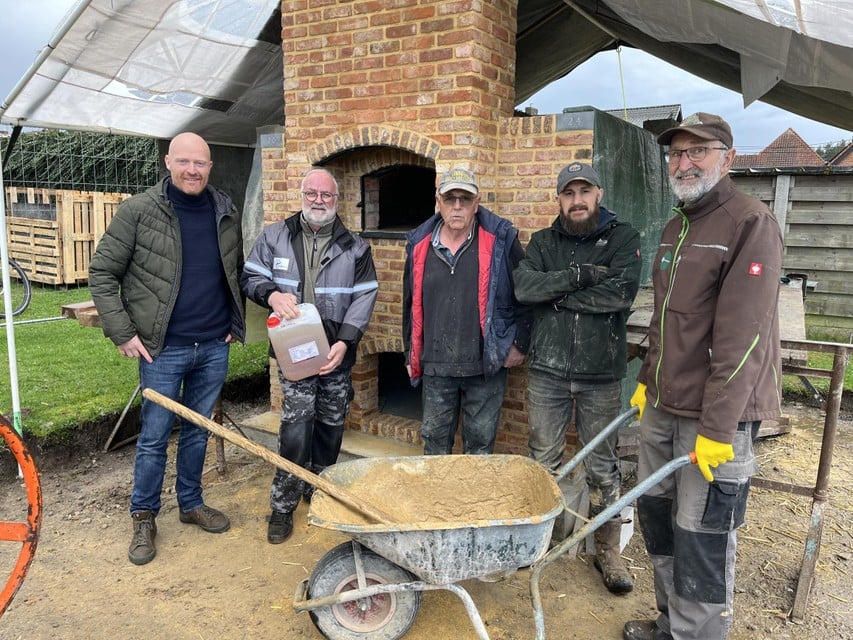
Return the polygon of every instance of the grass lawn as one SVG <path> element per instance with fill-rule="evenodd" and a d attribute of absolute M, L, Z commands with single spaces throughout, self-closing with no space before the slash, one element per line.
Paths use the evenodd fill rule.
<path fill-rule="evenodd" d="M 34 284 L 32 302 L 24 313 L 16 317 L 14 329 L 19 390 L 23 431 L 37 437 L 54 437 L 81 424 L 120 413 L 139 381 L 136 361 L 122 356 L 111 341 L 107 339 L 99 328 L 81 327 L 76 320 L 58 319 L 35 323 L 31 320 L 60 317 L 61 305 L 91 300 L 88 288 L 82 287 L 63 290 Z M 231 350 L 229 380 L 258 375 L 265 371 L 268 363 L 266 343 L 235 345 Z M 12 421 L 12 404 L 8 362 L 7 328 L 0 329 L 0 357 L 2 361 L 0 383 L 0 412 Z"/>

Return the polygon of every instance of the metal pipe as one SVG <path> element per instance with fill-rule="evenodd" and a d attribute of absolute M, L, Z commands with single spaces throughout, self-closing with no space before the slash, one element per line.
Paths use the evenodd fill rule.
<path fill-rule="evenodd" d="M 555 473 L 555 481 L 559 483 L 562 480 L 584 460 L 590 452 L 594 449 L 615 430 L 627 422 L 628 419 L 639 414 L 639 408 L 634 406 L 616 417 L 597 434 L 578 452 L 574 455 L 570 461 Z"/>
<path fill-rule="evenodd" d="M 8 325 L 14 324 L 16 326 L 32 324 L 36 324 L 55 321 L 59 320 L 63 320 L 72 319 L 67 316 L 57 316 L 59 317 L 42 318 L 26 320 L 13 321 L 6 323 L 0 324 L 0 327 L 4 327 Z M 11 317 L 10 316 L 7 312 L 7 317 Z M 4 283 L 4 292 L 6 286 Z"/>
<path fill-rule="evenodd" d="M 837 422 L 843 391 L 844 375 L 849 359 L 848 346 L 839 344 L 835 348 L 829 394 L 826 405 L 826 412 L 816 484 L 814 490 L 810 525 L 806 537 L 804 553 L 793 604 L 790 615 L 792 620 L 802 620 L 805 616 L 810 590 L 813 583 L 815 569 L 819 557 L 830 473 L 837 427 Z"/>
<path fill-rule="evenodd" d="M 652 487 L 681 467 L 691 463 L 695 463 L 695 454 L 691 453 L 672 460 L 661 467 L 615 502 L 607 507 L 594 518 L 569 537 L 554 547 L 532 565 L 530 577 L 530 589 L 536 629 L 536 640 L 545 640 L 544 611 L 542 605 L 539 584 L 541 573 L 544 568 L 582 540 L 595 531 L 603 524 L 621 512 L 626 505 L 630 504 L 638 497 L 644 494 Z"/>
<path fill-rule="evenodd" d="M 6 318 L 13 318 L 13 307 L 11 297 L 11 284 L 9 270 L 9 259 L 7 242 L 5 196 L 5 191 L 2 174 L 2 160 L 0 160 L 0 261 L 2 261 L 2 275 L 3 301 Z M 22 436 L 22 427 L 15 337 L 14 332 L 14 322 L 10 321 L 6 326 L 11 397 L 12 403 L 13 427 L 18 434 Z M 19 465 L 18 471 L 21 478 L 21 469 Z"/>

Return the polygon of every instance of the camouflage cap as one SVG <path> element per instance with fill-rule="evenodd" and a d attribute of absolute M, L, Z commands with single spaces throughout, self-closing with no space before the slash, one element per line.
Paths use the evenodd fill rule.
<path fill-rule="evenodd" d="M 459 168 L 455 168 L 442 173 L 438 186 L 438 193 L 443 194 L 455 189 L 463 190 L 478 195 L 478 188 L 476 179 L 473 173 L 465 169 Z"/>

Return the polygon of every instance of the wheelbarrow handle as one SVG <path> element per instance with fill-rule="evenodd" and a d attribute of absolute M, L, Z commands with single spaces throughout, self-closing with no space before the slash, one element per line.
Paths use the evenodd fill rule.
<path fill-rule="evenodd" d="M 555 474 L 555 481 L 559 483 L 562 480 L 582 462 L 589 454 L 593 450 L 614 431 L 628 422 L 630 418 L 639 413 L 639 408 L 634 406 L 616 417 L 597 434 L 561 468 Z"/>
<path fill-rule="evenodd" d="M 696 456 L 695 451 L 671 460 L 655 471 L 612 504 L 607 507 L 568 538 L 551 549 L 531 566 L 530 579 L 530 588 L 536 628 L 536 640 L 545 640 L 544 612 L 542 606 L 539 584 L 541 573 L 544 568 L 599 528 L 603 524 L 621 512 L 624 507 L 630 504 L 638 497 L 646 493 L 649 489 L 680 468 L 688 464 L 696 464 Z"/>
<path fill-rule="evenodd" d="M 377 506 L 369 504 L 358 496 L 354 495 L 344 488 L 335 484 L 323 477 L 315 474 L 293 462 L 282 457 L 243 436 L 229 430 L 183 405 L 149 388 L 142 391 L 144 397 L 183 418 L 203 428 L 217 436 L 260 457 L 266 461 L 308 483 L 375 522 L 383 524 L 394 524 L 394 519 Z"/>

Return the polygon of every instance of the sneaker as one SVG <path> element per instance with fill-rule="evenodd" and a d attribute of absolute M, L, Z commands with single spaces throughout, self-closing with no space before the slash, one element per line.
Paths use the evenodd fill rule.
<path fill-rule="evenodd" d="M 227 516 L 220 511 L 205 505 L 194 510 L 187 512 L 181 511 L 179 515 L 180 521 L 184 523 L 193 524 L 197 525 L 205 531 L 212 533 L 219 533 L 227 531 L 230 527 L 230 521 Z"/>
<path fill-rule="evenodd" d="M 268 519 L 268 528 L 267 539 L 270 544 L 281 544 L 291 536 L 293 528 L 293 516 L 291 512 L 284 512 L 272 511 Z"/>
<path fill-rule="evenodd" d="M 143 565 L 153 560 L 156 554 L 156 549 L 154 543 L 157 531 L 154 513 L 150 511 L 142 511 L 131 514 L 133 525 L 133 535 L 128 553 L 128 557 L 131 562 L 136 565 Z"/>

